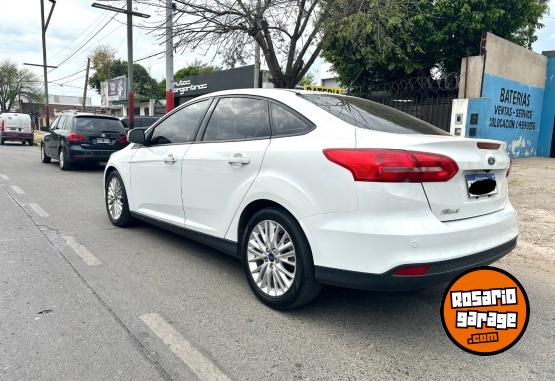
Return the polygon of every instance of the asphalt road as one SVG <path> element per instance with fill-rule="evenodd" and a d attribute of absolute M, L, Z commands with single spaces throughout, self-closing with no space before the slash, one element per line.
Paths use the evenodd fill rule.
<path fill-rule="evenodd" d="M 314 303 L 291 312 L 276 312 L 260 304 L 250 292 L 238 261 L 195 243 L 148 225 L 125 229 L 114 228 L 109 222 L 103 204 L 102 167 L 86 167 L 68 172 L 61 172 L 56 164 L 40 164 L 38 147 L 11 145 L 0 146 L 0 379 L 135 380 L 175 379 L 289 380 L 428 379 L 555 379 L 553 356 L 555 352 L 555 286 L 553 269 L 541 264 L 504 260 L 497 265 L 516 275 L 525 288 L 531 302 L 531 317 L 527 332 L 517 345 L 505 353 L 490 357 L 480 357 L 465 353 L 451 343 L 442 328 L 439 312 L 443 286 L 410 293 L 374 293 L 327 287 Z"/>

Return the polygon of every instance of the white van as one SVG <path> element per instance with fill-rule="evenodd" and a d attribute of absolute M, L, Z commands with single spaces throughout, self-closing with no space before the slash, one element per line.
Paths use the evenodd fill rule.
<path fill-rule="evenodd" d="M 5 141 L 19 141 L 24 145 L 26 141 L 29 145 L 33 145 L 33 129 L 30 116 L 26 114 L 18 113 L 2 113 L 0 116 L 0 144 L 3 145 Z"/>

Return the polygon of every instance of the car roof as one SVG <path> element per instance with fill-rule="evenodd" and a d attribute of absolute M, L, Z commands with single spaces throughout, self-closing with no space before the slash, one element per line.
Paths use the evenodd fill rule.
<path fill-rule="evenodd" d="M 108 114 L 100 113 L 80 112 L 77 112 L 65 111 L 67 112 L 62 112 L 62 115 L 71 115 L 81 117 L 101 117 L 105 118 L 118 119 L 118 118 L 112 115 Z"/>

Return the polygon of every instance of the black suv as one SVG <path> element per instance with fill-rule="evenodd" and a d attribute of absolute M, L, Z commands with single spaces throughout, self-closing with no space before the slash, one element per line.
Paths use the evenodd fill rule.
<path fill-rule="evenodd" d="M 61 115 L 52 123 L 49 133 L 45 135 L 41 144 L 41 159 L 43 163 L 48 163 L 53 159 L 58 159 L 61 170 L 68 170 L 73 163 L 94 162 L 107 162 L 112 153 L 125 147 L 128 143 L 124 127 L 118 118 L 109 115 L 73 112 L 69 112 Z"/>

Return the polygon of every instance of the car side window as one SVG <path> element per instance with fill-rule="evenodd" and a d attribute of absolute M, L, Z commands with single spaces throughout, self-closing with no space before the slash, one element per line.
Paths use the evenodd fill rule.
<path fill-rule="evenodd" d="M 189 143 L 194 141 L 200 124 L 207 110 L 210 103 L 210 99 L 206 99 L 187 106 L 177 111 L 173 114 L 169 116 L 156 127 L 150 137 L 150 145 L 172 144 L 179 143 Z"/>
<path fill-rule="evenodd" d="M 63 126 L 61 127 L 65 130 L 71 130 L 71 127 L 73 119 L 71 116 L 66 116 L 66 118 Z"/>
<path fill-rule="evenodd" d="M 229 98 L 220 99 L 213 112 L 208 123 L 202 141 L 211 141 L 244 140 L 270 137 L 270 130 L 268 110 L 268 103 L 266 100 L 243 97 Z"/>
<path fill-rule="evenodd" d="M 272 126 L 272 136 L 286 136 L 302 134 L 306 133 L 312 130 L 312 126 L 300 117 L 281 106 L 271 102 Z"/>
<path fill-rule="evenodd" d="M 61 118 L 61 116 L 57 118 L 52 123 L 50 126 L 50 130 L 56 130 L 58 128 L 58 124 Z"/>
<path fill-rule="evenodd" d="M 67 117 L 64 115 L 60 116 L 60 117 L 56 127 L 56 130 L 63 130 L 65 125 L 65 122 Z"/>

